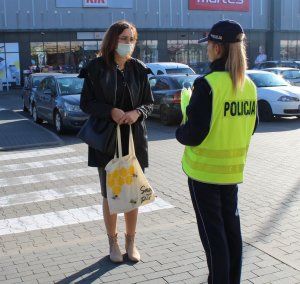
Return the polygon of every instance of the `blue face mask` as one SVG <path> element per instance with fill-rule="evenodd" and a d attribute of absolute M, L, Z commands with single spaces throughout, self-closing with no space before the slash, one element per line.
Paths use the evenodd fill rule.
<path fill-rule="evenodd" d="M 118 43 L 118 47 L 117 47 L 116 51 L 121 57 L 125 57 L 132 54 L 132 53 L 134 49 L 134 44 L 128 43 L 130 44 Z"/>

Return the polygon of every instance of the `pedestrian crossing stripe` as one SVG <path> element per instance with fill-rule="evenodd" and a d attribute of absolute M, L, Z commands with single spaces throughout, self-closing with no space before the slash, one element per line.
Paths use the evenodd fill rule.
<path fill-rule="evenodd" d="M 33 185 L 39 183 L 42 187 L 45 182 L 54 181 L 72 180 L 74 178 L 83 177 L 98 178 L 97 169 L 86 167 L 76 168 L 79 166 L 74 166 L 72 170 L 49 171 L 45 173 L 26 175 L 26 171 L 32 172 L 33 169 L 50 168 L 70 164 L 77 165 L 88 160 L 85 156 L 78 156 L 66 157 L 50 159 L 51 155 L 66 155 L 64 154 L 75 152 L 75 148 L 67 147 L 51 148 L 25 151 L 6 154 L 0 154 L 0 161 L 8 161 L 6 165 L 0 166 L 0 174 L 17 173 L 12 177 L 0 178 L 0 188 L 4 190 L 0 199 L 0 209 L 4 210 L 12 206 L 42 202 L 88 195 L 99 194 L 100 200 L 100 182 L 81 185 L 74 185 L 67 187 L 47 189 L 43 189 L 38 191 L 34 190 L 29 192 L 21 193 L 15 193 L 8 195 L 11 187 L 26 185 Z M 15 234 L 36 230 L 56 228 L 56 227 L 81 223 L 86 222 L 103 220 L 102 205 L 91 206 L 38 214 L 30 216 L 21 216 L 16 218 L 4 219 L 0 220 L 0 235 Z M 155 202 L 139 208 L 140 213 L 144 213 L 164 209 L 173 208 L 173 206 L 160 198 L 156 198 Z M 28 159 L 41 158 L 45 156 L 45 161 L 38 161 L 28 162 Z M 18 171 L 24 171 L 23 175 L 18 175 Z M 13 163 L 16 159 L 20 163 Z"/>
<path fill-rule="evenodd" d="M 27 204 L 37 202 L 42 202 L 60 199 L 86 195 L 90 195 L 100 193 L 100 183 L 89 183 L 91 184 L 79 185 L 75 185 L 67 187 L 50 189 L 38 191 L 34 191 L 25 193 L 13 194 L 1 197 L 0 198 L 0 208 L 3 207 L 14 206 L 23 204 Z"/>
<path fill-rule="evenodd" d="M 0 235 L 16 234 L 30 231 L 48 229 L 67 225 L 71 225 L 81 223 L 93 221 L 98 221 L 103 219 L 102 205 L 96 205 L 92 206 L 78 208 L 48 213 L 29 216 L 0 220 Z M 139 208 L 139 213 L 143 213 L 150 212 L 158 210 L 167 209 L 173 208 L 174 206 L 160 198 L 157 197 L 153 203 L 143 206 Z"/>
<path fill-rule="evenodd" d="M 91 176 L 95 176 L 96 172 L 96 168 L 92 170 L 86 167 L 85 168 L 81 168 L 63 171 L 59 171 L 47 173 L 33 175 L 17 176 L 18 177 L 4 178 L 0 179 L 0 188 L 11 186 L 15 186 L 29 184 L 33 184 L 42 182 L 53 181 L 62 180 L 66 179 L 66 180 L 74 178 Z"/>
<path fill-rule="evenodd" d="M 49 160 L 43 161 L 31 162 L 12 164 L 8 165 L 4 165 L 0 167 L 0 173 L 5 172 L 16 171 L 27 170 L 37 168 L 42 168 L 54 166 L 58 166 L 72 164 L 78 163 L 87 162 L 87 160 L 86 156 L 76 156 L 78 157 L 62 158 Z"/>
<path fill-rule="evenodd" d="M 53 148 L 41 149 L 29 150 L 25 152 L 18 152 L 7 154 L 0 154 L 0 161 L 8 161 L 18 159 L 22 159 L 33 158 L 43 156 L 61 154 L 76 152 L 74 151 L 76 150 L 71 147 L 67 146 L 66 147 L 62 146 L 64 147 Z"/>

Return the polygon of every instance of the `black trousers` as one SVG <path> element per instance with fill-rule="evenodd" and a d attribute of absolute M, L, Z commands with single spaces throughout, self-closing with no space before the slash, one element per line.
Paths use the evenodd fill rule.
<path fill-rule="evenodd" d="M 202 183 L 189 178 L 188 182 L 192 201 L 196 216 L 200 236 L 206 255 L 209 272 L 208 281 L 209 284 L 240 284 L 242 261 L 242 239 L 240 225 L 240 220 L 238 210 L 238 185 L 218 185 Z"/>

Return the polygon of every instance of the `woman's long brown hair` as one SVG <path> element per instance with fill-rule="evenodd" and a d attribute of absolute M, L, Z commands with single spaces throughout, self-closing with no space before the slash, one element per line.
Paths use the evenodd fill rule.
<path fill-rule="evenodd" d="M 114 56 L 118 43 L 118 38 L 121 33 L 126 29 L 130 28 L 133 32 L 134 44 L 137 40 L 137 31 L 134 25 L 126 21 L 122 20 L 123 21 L 118 21 L 111 25 L 107 31 L 106 31 L 100 51 L 100 57 L 101 55 L 104 59 L 107 65 L 111 67 L 114 65 Z"/>

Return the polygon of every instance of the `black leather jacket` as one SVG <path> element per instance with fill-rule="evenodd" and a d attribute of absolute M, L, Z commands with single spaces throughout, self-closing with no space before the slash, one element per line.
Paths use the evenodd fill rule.
<path fill-rule="evenodd" d="M 98 57 L 90 62 L 86 69 L 81 71 L 79 77 L 85 78 L 80 102 L 80 108 L 86 113 L 101 119 L 111 119 L 111 111 L 116 102 L 117 80 L 117 66 L 108 67 L 102 57 Z M 149 116 L 153 109 L 153 97 L 147 75 L 150 71 L 141 61 L 131 58 L 126 64 L 125 78 L 129 91 L 132 105 L 132 109 L 138 109 L 142 114 L 138 121 L 132 125 L 134 142 L 135 146 L 136 154 L 142 168 L 148 167 L 148 155 L 147 132 L 144 120 Z M 96 150 L 89 147 L 88 165 L 94 167 L 104 167 L 112 158 Z"/>

